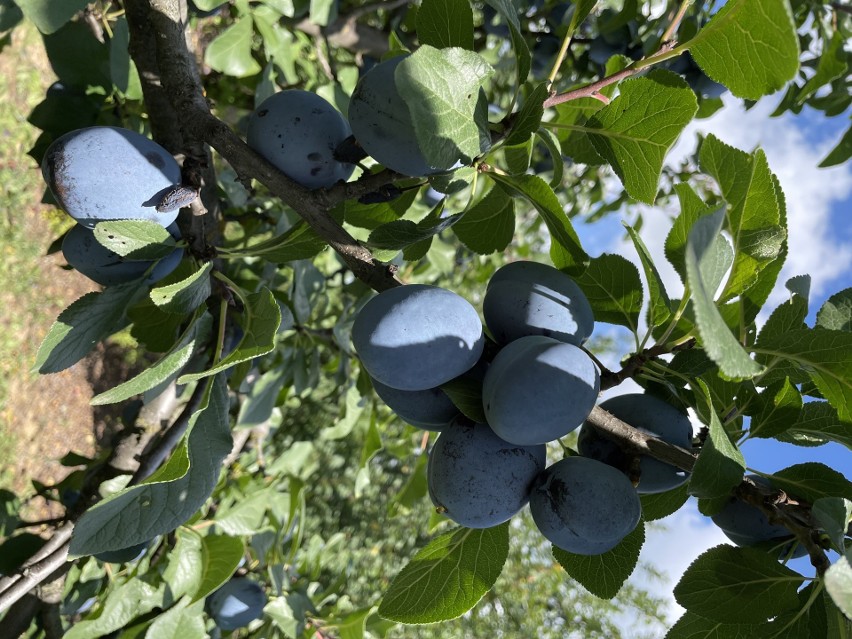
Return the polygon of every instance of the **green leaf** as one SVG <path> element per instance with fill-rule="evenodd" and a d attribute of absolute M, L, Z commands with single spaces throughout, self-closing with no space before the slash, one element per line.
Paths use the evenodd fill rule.
<path fill-rule="evenodd" d="M 786 230 L 781 227 L 780 210 L 772 174 L 762 149 L 749 154 L 724 144 L 713 135 L 709 135 L 702 143 L 699 156 L 702 170 L 715 178 L 720 188 L 722 196 L 729 205 L 728 226 L 734 244 L 735 256 L 734 263 L 721 299 L 726 301 L 739 295 L 756 283 L 760 271 L 780 255 L 782 244 L 786 237 Z"/>
<path fill-rule="evenodd" d="M 176 283 L 154 288 L 150 292 L 150 297 L 154 304 L 162 310 L 168 313 L 183 315 L 193 312 L 204 303 L 211 293 L 211 287 L 209 274 L 212 269 L 212 262 L 205 262 L 201 268 L 188 277 Z"/>
<path fill-rule="evenodd" d="M 511 241 L 515 231 L 515 209 L 513 200 L 502 188 L 492 188 L 484 197 L 462 214 L 461 218 L 452 226 L 453 231 L 460 241 L 469 249 L 480 255 L 484 255 L 503 251 Z"/>
<path fill-rule="evenodd" d="M 636 230 L 632 226 L 624 224 L 630 236 L 642 264 L 648 286 L 650 302 L 649 307 L 649 320 L 651 326 L 660 326 L 666 322 L 671 315 L 671 303 L 660 275 L 646 246 Z"/>
<path fill-rule="evenodd" d="M 425 44 L 400 63 L 395 70 L 395 81 L 409 108 L 419 146 L 428 164 L 438 169 L 451 169 L 461 159 L 467 163 L 480 154 L 480 131 L 474 117 L 481 85 L 494 71 L 479 54 L 459 48 L 437 49 Z"/>
<path fill-rule="evenodd" d="M 119 220 L 98 222 L 93 231 L 95 239 L 103 246 L 115 253 L 131 260 L 156 260 L 170 255 L 175 249 L 176 242 L 169 232 L 161 225 L 149 220 Z"/>
<path fill-rule="evenodd" d="M 803 576 L 782 565 L 771 556 L 760 550 L 722 545 L 710 549 L 700 556 L 689 566 L 674 590 L 675 600 L 690 612 L 721 623 L 759 624 L 787 611 L 796 608 L 798 604 L 797 590 L 803 581 Z"/>
<path fill-rule="evenodd" d="M 271 352 L 275 345 L 275 336 L 281 323 L 281 309 L 270 290 L 265 288 L 260 291 L 247 296 L 245 307 L 242 317 L 244 336 L 234 351 L 211 368 L 205 371 L 184 375 L 178 380 L 179 385 L 209 376 L 228 369 L 233 365 Z"/>
<path fill-rule="evenodd" d="M 526 80 L 530 72 L 532 59 L 529 48 L 522 32 L 517 9 L 512 0 L 484 0 L 506 21 L 510 31 L 510 35 L 516 63 L 516 86 L 520 87 Z"/>
<path fill-rule="evenodd" d="M 802 446 L 819 446 L 831 441 L 837 442 L 852 450 L 852 425 L 840 421 L 836 409 L 827 402 L 822 401 L 804 402 L 797 421 L 786 431 L 775 437 L 780 440 Z"/>
<path fill-rule="evenodd" d="M 87 355 L 97 343 L 123 327 L 125 311 L 145 291 L 137 281 L 126 284 L 108 287 L 101 292 L 88 293 L 74 302 L 62 311 L 39 347 L 34 367 L 41 374 L 53 373 L 65 370 Z"/>
<path fill-rule="evenodd" d="M 469 50 L 474 50 L 473 15 L 469 0 L 422 0 L 416 15 L 416 28 L 418 39 L 421 45 L 430 45 L 438 49 L 453 47 L 459 47 Z"/>
<path fill-rule="evenodd" d="M 818 166 L 820 168 L 825 168 L 838 165 L 847 161 L 852 155 L 852 125 L 846 131 L 837 146 L 822 160 Z"/>
<path fill-rule="evenodd" d="M 803 405 L 801 395 L 798 389 L 790 382 L 789 377 L 769 387 L 760 394 L 761 409 L 751 420 L 749 430 L 752 437 L 765 438 L 772 438 L 792 427 L 798 418 Z"/>
<path fill-rule="evenodd" d="M 685 504 L 689 497 L 688 490 L 688 485 L 685 484 L 674 489 L 661 493 L 640 495 L 640 499 L 642 504 L 642 516 L 644 521 L 648 522 L 662 519 L 676 512 Z"/>
<path fill-rule="evenodd" d="M 224 257 L 260 257 L 272 263 L 280 263 L 311 258 L 327 247 L 327 242 L 319 237 L 306 223 L 299 221 L 279 236 L 239 249 L 229 249 Z"/>
<path fill-rule="evenodd" d="M 852 422 L 852 332 L 821 329 L 798 329 L 789 331 L 782 335 L 773 335 L 758 341 L 753 350 L 765 358 L 780 358 L 805 369 L 823 396 L 837 409 L 839 418 L 845 422 Z"/>
<path fill-rule="evenodd" d="M 90 405 L 105 405 L 119 402 L 156 387 L 177 375 L 180 370 L 188 363 L 192 356 L 209 337 L 213 317 L 206 312 L 199 315 L 191 322 L 178 342 L 164 355 L 156 362 L 131 379 L 97 395 L 90 400 Z"/>
<path fill-rule="evenodd" d="M 835 604 L 848 618 L 852 618 L 852 562 L 850 562 L 850 553 L 842 556 L 833 564 L 829 567 L 824 576 L 824 580 L 826 589 Z"/>
<path fill-rule="evenodd" d="M 839 30 L 833 33 L 830 40 L 824 44 L 824 50 L 819 60 L 815 74 L 804 85 L 797 96 L 797 100 L 800 104 L 818 89 L 832 80 L 843 76 L 847 70 L 847 61 L 844 49 L 845 38 Z"/>
<path fill-rule="evenodd" d="M 172 551 L 168 553 L 167 558 L 168 563 L 163 573 L 163 579 L 169 588 L 169 595 L 174 600 L 178 600 L 186 595 L 192 595 L 196 593 L 201 582 L 203 570 L 202 537 L 197 531 L 181 526 L 175 532 L 176 542 Z"/>
<path fill-rule="evenodd" d="M 139 579 L 131 579 L 110 591 L 103 602 L 102 608 L 97 618 L 79 621 L 64 634 L 65 639 L 89 639 L 103 636 L 124 628 L 134 619 L 149 612 L 162 604 L 162 586 L 158 589 Z"/>
<path fill-rule="evenodd" d="M 561 148 L 559 141 L 555 134 L 549 129 L 542 126 L 537 130 L 536 134 L 540 142 L 546 146 L 551 156 L 553 167 L 553 175 L 549 183 L 552 188 L 557 189 L 562 183 L 565 166 Z"/>
<path fill-rule="evenodd" d="M 309 13 L 311 22 L 324 27 L 332 23 L 337 18 L 338 0 L 310 0 L 310 4 Z"/>
<path fill-rule="evenodd" d="M 685 126 L 691 121 L 697 110 L 697 98 L 683 79 L 673 73 L 655 69 L 645 76 L 626 80 L 620 84 L 620 95 L 589 118 L 587 132 L 596 150 L 612 167 L 624 185 L 626 191 L 633 198 L 652 205 L 655 201 L 664 158 Z"/>
<path fill-rule="evenodd" d="M 203 538 L 202 552 L 203 566 L 201 580 L 192 601 L 200 601 L 226 583 L 236 571 L 243 557 L 245 550 L 243 541 L 239 538 L 221 535 L 209 535 Z"/>
<path fill-rule="evenodd" d="M 552 188 L 538 176 L 530 175 L 507 176 L 496 174 L 489 175 L 510 195 L 528 200 L 543 218 L 553 240 L 550 253 L 555 266 L 573 276 L 581 274 L 590 260 L 581 245 L 578 236 Z"/>
<path fill-rule="evenodd" d="M 686 610 L 665 636 L 665 639 L 755 639 L 753 632 L 757 626 L 752 625 L 732 624 L 716 622 Z"/>
<path fill-rule="evenodd" d="M 791 610 L 775 618 L 767 624 L 755 629 L 753 639 L 800 639 L 804 637 L 828 637 L 826 614 L 825 607 L 815 595 L 820 595 L 820 590 L 814 590 L 821 587 L 815 582 L 811 582 L 798 593 L 799 605 L 797 609 Z"/>
<path fill-rule="evenodd" d="M 232 448 L 228 413 L 230 404 L 225 376 L 217 376 L 211 380 L 206 392 L 207 400 L 191 417 L 187 433 L 170 460 L 144 483 L 126 488 L 96 504 L 82 515 L 75 526 L 69 551 L 71 556 L 81 556 L 108 550 L 115 550 L 145 542 L 157 535 L 170 532 L 185 522 L 204 504 L 216 485 L 223 460 Z"/>
<path fill-rule="evenodd" d="M 493 586 L 502 569 L 508 554 L 508 522 L 494 527 L 483 529 L 456 529 L 440 535 L 418 552 L 393 580 L 383 598 L 378 610 L 379 615 L 390 620 L 408 624 L 431 623 L 456 618 L 472 608 Z"/>
<path fill-rule="evenodd" d="M 511 129 L 504 143 L 510 146 L 527 142 L 539 127 L 544 113 L 543 103 L 550 93 L 548 82 L 542 82 L 528 95 L 522 107 L 518 113 L 513 115 Z"/>
<path fill-rule="evenodd" d="M 210 42 L 206 49 L 204 57 L 205 63 L 216 71 L 238 78 L 243 78 L 258 74 L 262 69 L 261 65 L 252 56 L 253 21 L 249 14 L 235 20 L 234 24 L 223 31 Z"/>
<path fill-rule="evenodd" d="M 741 482 L 746 468 L 745 460 L 741 452 L 731 440 L 718 418 L 714 409 L 709 389 L 700 378 L 698 382 L 704 392 L 710 417 L 709 432 L 696 461 L 688 486 L 689 494 L 701 498 L 713 498 L 729 494 L 733 488 Z"/>
<path fill-rule="evenodd" d="M 837 552 L 844 553 L 846 544 L 845 538 L 849 525 L 852 521 L 852 500 L 837 497 L 826 497 L 815 500 L 812 509 L 812 514 L 818 526 L 824 530 L 831 540 Z"/>
<path fill-rule="evenodd" d="M 441 385 L 442 390 L 447 394 L 458 409 L 467 417 L 477 423 L 486 423 L 487 419 L 484 412 L 482 396 L 482 379 L 472 375 L 462 375 Z"/>
<path fill-rule="evenodd" d="M 687 45 L 697 64 L 710 78 L 726 86 L 737 97 L 756 100 L 780 89 L 795 76 L 799 66 L 799 47 L 792 13 L 787 0 L 729 0 L 711 19 L 707 24 Z"/>
<path fill-rule="evenodd" d="M 596 4 L 598 0 L 573 0 L 572 4 L 574 9 L 569 24 L 567 34 L 574 34 L 576 30 L 590 13 Z"/>
<path fill-rule="evenodd" d="M 852 332 L 852 288 L 847 288 L 831 296 L 823 305 L 818 312 L 816 318 L 816 326 L 831 330 L 844 331 L 848 331 Z"/>
<path fill-rule="evenodd" d="M 852 483 L 837 471 L 823 464 L 816 462 L 805 462 L 784 469 L 766 476 L 771 482 L 773 486 L 799 498 L 812 502 L 825 497 L 841 497 L 852 501 Z"/>
<path fill-rule="evenodd" d="M 269 420 L 277 403 L 279 393 L 290 378 L 290 372 L 281 367 L 277 367 L 267 371 L 251 384 L 251 388 L 241 404 L 235 427 L 236 428 L 254 427 L 262 425 Z"/>
<path fill-rule="evenodd" d="M 27 19 L 34 23 L 40 32 L 44 34 L 51 34 L 67 23 L 76 14 L 87 6 L 89 0 L 64 0 L 60 2 L 53 0 L 15 0 L 16 4 L 20 7 Z"/>
<path fill-rule="evenodd" d="M 564 568 L 568 575 L 594 595 L 607 600 L 614 598 L 637 565 L 640 551 L 645 540 L 645 531 L 644 522 L 640 521 L 636 528 L 614 548 L 602 554 L 586 556 L 567 552 L 552 545 L 552 553 L 557 562 Z"/>
<path fill-rule="evenodd" d="M 685 284 L 687 278 L 685 262 L 686 258 L 686 247 L 690 231 L 698 219 L 713 212 L 716 209 L 708 208 L 688 183 L 678 183 L 674 188 L 679 200 L 681 211 L 675 220 L 665 240 L 664 251 L 667 259 Z"/>
<path fill-rule="evenodd" d="M 599 257 L 591 259 L 587 268 L 575 281 L 585 294 L 592 308 L 595 320 L 625 326 L 635 334 L 638 329 L 638 322 L 642 304 L 642 285 L 638 270 L 634 264 L 622 256 L 613 254 L 604 254 Z"/>
<path fill-rule="evenodd" d="M 728 379 L 742 379 L 749 378 L 759 373 L 762 367 L 749 357 L 746 351 L 730 331 L 713 300 L 714 289 L 709 288 L 704 275 L 706 262 L 705 258 L 713 258 L 712 248 L 717 242 L 724 217 L 724 209 L 719 209 L 713 214 L 702 217 L 693 226 L 689 233 L 686 249 L 685 259 L 687 275 L 698 330 L 703 345 L 707 353 L 719 367 L 721 375 Z"/>
<path fill-rule="evenodd" d="M 373 230 L 370 234 L 368 244 L 373 247 L 381 249 L 401 249 L 433 237 L 453 225 L 461 218 L 462 214 L 457 214 L 441 219 L 435 220 L 428 217 L 419 223 L 415 223 L 410 220 L 397 220 L 383 225 Z"/>
<path fill-rule="evenodd" d="M 201 602 L 191 606 L 189 598 L 185 597 L 175 605 L 154 619 L 153 623 L 149 626 L 145 635 L 145 639 L 205 639 L 209 636 L 205 630 L 204 606 Z"/>
<path fill-rule="evenodd" d="M 363 204 L 355 200 L 347 200 L 344 204 L 344 215 L 346 223 L 362 228 L 373 229 L 384 223 L 400 219 L 407 212 L 416 199 L 418 191 L 414 188 L 406 191 L 399 197 L 391 201 L 373 204 Z"/>

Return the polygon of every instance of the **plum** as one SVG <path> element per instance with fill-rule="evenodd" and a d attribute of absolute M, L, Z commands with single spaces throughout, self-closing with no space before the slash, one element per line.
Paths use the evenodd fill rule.
<path fill-rule="evenodd" d="M 691 448 L 692 426 L 688 416 L 670 404 L 652 395 L 637 393 L 613 397 L 601 403 L 600 407 L 639 430 L 687 450 Z M 629 475 L 631 456 L 587 422 L 581 428 L 578 440 L 578 450 L 581 455 L 601 461 Z M 640 455 L 639 469 L 640 475 L 637 491 L 641 494 L 651 494 L 665 492 L 688 482 L 690 474 L 676 467 L 646 455 Z"/>
<path fill-rule="evenodd" d="M 637 493 L 625 475 L 614 468 L 594 459 L 575 456 L 565 458 L 548 467 L 535 481 L 530 497 L 530 509 L 534 522 L 543 535 L 556 546 L 568 552 L 584 555 L 597 555 L 612 549 L 637 526 L 641 515 L 641 503 Z"/>
<path fill-rule="evenodd" d="M 62 252 L 68 264 L 93 281 L 103 286 L 122 284 L 141 278 L 153 263 L 149 260 L 134 261 L 128 260 L 106 248 L 97 241 L 92 230 L 84 226 L 77 224 L 69 231 L 62 243 Z M 145 280 L 145 284 L 155 283 L 175 270 L 183 257 L 184 249 L 176 248 L 173 252 L 160 260 Z M 180 236 L 176 225 L 170 225 L 169 230 L 177 240 Z"/>
<path fill-rule="evenodd" d="M 518 261 L 506 265 L 497 270 L 489 281 L 483 303 L 483 313 L 486 325 L 496 340 L 504 344 L 527 335 L 542 335 L 579 346 L 590 336 L 594 328 L 594 316 L 590 305 L 584 293 L 570 277 L 553 267 L 545 264 L 527 261 Z"/>
<path fill-rule="evenodd" d="M 220 629 L 229 631 L 248 626 L 250 622 L 261 617 L 267 601 L 267 596 L 259 583 L 247 578 L 239 577 L 230 580 L 207 598 L 208 609 L 216 624 Z"/>
<path fill-rule="evenodd" d="M 484 528 L 494 526 L 508 520 L 528 502 L 530 489 L 535 479 L 544 469 L 546 462 L 546 449 L 545 445 L 519 446 L 502 440 L 484 423 L 464 423 L 460 420 L 440 433 L 430 453 L 427 471 L 428 488 L 431 499 L 440 512 L 460 525 L 472 528 Z"/>
<path fill-rule="evenodd" d="M 461 161 L 449 169 L 432 167 L 420 149 L 411 115 L 407 104 L 397 89 L 395 75 L 398 65 L 407 58 L 407 53 L 382 62 L 372 68 L 359 80 L 351 97 L 348 109 L 348 117 L 355 138 L 367 153 L 383 166 L 405 175 L 419 177 L 443 172 L 461 166 Z M 480 149 L 484 151 L 490 148 L 490 138 L 484 125 L 487 121 L 487 99 L 482 91 L 477 106 L 476 120 L 480 125 Z"/>
<path fill-rule="evenodd" d="M 59 206 L 84 227 L 93 228 L 100 221 L 122 219 L 145 219 L 154 221 L 166 227 L 176 221 L 178 209 L 163 213 L 156 208 L 163 196 L 181 182 L 180 168 L 171 154 L 158 144 L 136 132 L 116 127 L 96 126 L 72 131 L 58 138 L 48 147 L 42 162 L 42 173 Z"/>
<path fill-rule="evenodd" d="M 148 546 L 148 542 L 144 542 L 127 548 L 109 551 L 105 551 L 94 555 L 95 558 L 106 563 L 117 563 L 115 564 L 129 563 L 137 561 L 145 554 Z"/>
<path fill-rule="evenodd" d="M 589 356 L 576 346 L 543 336 L 527 336 L 513 341 L 499 351 L 485 375 L 483 386 L 483 407 L 488 422 L 498 436 L 512 443 L 524 445 L 545 443 L 560 438 L 580 426 L 594 407 L 600 387 L 600 377 L 597 369 Z"/>
<path fill-rule="evenodd" d="M 776 547 L 783 544 L 779 552 L 779 559 L 786 558 L 790 553 L 792 544 L 792 557 L 801 557 L 807 555 L 807 549 L 802 545 L 797 543 L 792 532 L 784 526 L 772 524 L 761 510 L 755 506 L 732 496 L 720 511 L 711 516 L 712 521 L 719 527 L 732 542 L 739 546 L 759 546 L 766 547 L 775 542 Z M 758 484 L 772 489 L 772 483 L 763 477 L 749 474 L 745 476 Z"/>
<path fill-rule="evenodd" d="M 247 144 L 289 177 L 309 189 L 327 188 L 338 182 L 347 180 L 354 170 L 354 164 L 339 162 L 334 155 L 335 150 L 351 133 L 349 126 L 344 118 L 330 103 L 320 96 L 307 91 L 293 89 L 279 92 L 264 100 L 250 116 L 247 131 Z"/>
<path fill-rule="evenodd" d="M 412 284 L 386 290 L 369 300 L 358 313 L 352 328 L 352 340 L 363 366 L 374 379 L 397 390 L 420 391 L 434 388 L 464 373 L 476 364 L 484 347 L 483 327 L 476 311 L 471 304 L 457 294 L 439 287 L 419 284 Z"/>
<path fill-rule="evenodd" d="M 442 431 L 461 413 L 441 388 L 434 388 L 417 391 L 399 390 L 386 385 L 374 379 L 372 383 L 377 395 L 401 418 L 408 423 L 419 428 L 432 431 Z"/>

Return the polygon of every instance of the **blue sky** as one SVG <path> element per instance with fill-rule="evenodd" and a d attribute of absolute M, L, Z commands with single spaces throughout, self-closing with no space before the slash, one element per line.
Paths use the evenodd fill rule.
<path fill-rule="evenodd" d="M 730 94 L 725 96 L 726 107 L 710 118 L 690 123 L 666 160 L 674 166 L 695 148 L 696 133 L 712 133 L 728 144 L 749 152 L 759 145 L 766 152 L 770 167 L 778 177 L 787 200 L 789 224 L 789 256 L 767 308 L 767 312 L 788 298 L 783 283 L 791 276 L 807 273 L 811 276 L 810 325 L 816 312 L 830 295 L 852 285 L 852 163 L 826 169 L 816 167 L 839 140 L 849 123 L 847 117 L 824 118 L 820 113 L 806 109 L 797 116 L 788 114 L 775 118 L 768 117 L 780 98 L 780 94 L 765 99 L 746 112 Z M 723 534 L 691 504 L 664 521 L 666 530 L 651 530 L 641 558 L 668 574 L 669 583 L 657 591 L 661 596 L 671 597 L 671 588 L 691 562 L 708 548 L 727 541 Z M 768 440 L 751 440 L 742 447 L 748 466 L 763 472 L 773 472 L 795 464 L 811 461 L 823 462 L 852 480 L 852 451 L 836 444 L 805 448 Z M 662 245 L 676 211 L 649 207 L 643 209 L 642 235 L 652 254 L 671 295 L 677 297 L 683 290 L 678 277 L 663 256 Z M 632 244 L 625 240 L 620 216 L 614 215 L 592 226 L 576 225 L 584 246 L 593 256 L 603 252 L 618 253 L 638 263 Z M 810 576 L 814 572 L 806 558 L 792 562 L 790 566 Z M 671 598 L 671 621 L 678 617 L 682 610 Z M 617 392 L 633 392 L 636 387 L 618 387 Z M 613 189 L 621 189 L 614 177 Z"/>

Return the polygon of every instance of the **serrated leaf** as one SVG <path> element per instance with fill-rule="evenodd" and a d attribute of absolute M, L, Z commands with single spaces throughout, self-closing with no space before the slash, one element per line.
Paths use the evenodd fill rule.
<path fill-rule="evenodd" d="M 773 486 L 799 498 L 812 502 L 825 497 L 841 497 L 852 501 L 852 483 L 837 471 L 823 464 L 816 462 L 804 462 L 767 475 Z"/>
<path fill-rule="evenodd" d="M 364 639 L 368 618 L 376 611 L 375 607 L 371 607 L 351 612 L 339 620 L 333 619 L 329 619 L 329 625 L 335 629 L 340 639 Z"/>
<path fill-rule="evenodd" d="M 668 320 L 671 315 L 671 303 L 666 291 L 663 281 L 653 261 L 652 256 L 636 230 L 632 227 L 624 224 L 632 241 L 642 264 L 649 291 L 649 321 L 651 326 L 660 326 Z"/>
<path fill-rule="evenodd" d="M 222 535 L 209 535 L 203 538 L 202 552 L 203 566 L 201 579 L 197 590 L 192 601 L 200 601 L 227 582 L 236 571 L 245 551 L 244 543 L 241 539 Z"/>
<path fill-rule="evenodd" d="M 640 499 L 642 506 L 642 516 L 644 521 L 654 521 L 665 518 L 676 512 L 685 504 L 689 497 L 687 483 L 674 489 L 661 493 L 640 495 Z"/>
<path fill-rule="evenodd" d="M 780 211 L 772 173 L 762 150 L 749 154 L 724 144 L 713 135 L 709 135 L 702 143 L 699 156 L 702 170 L 715 178 L 719 185 L 722 196 L 729 205 L 728 226 L 734 244 L 735 254 L 734 264 L 721 298 L 725 301 L 736 297 L 752 286 L 757 280 L 759 272 L 780 255 L 783 242 L 786 238 L 786 230 L 781 227 Z"/>
<path fill-rule="evenodd" d="M 126 284 L 108 287 L 101 292 L 88 293 L 74 302 L 61 312 L 41 344 L 37 353 L 34 369 L 43 374 L 59 372 L 71 366 L 87 355 L 97 343 L 123 327 L 125 320 L 125 311 L 145 290 L 137 281 Z"/>
<path fill-rule="evenodd" d="M 93 233 L 97 242 L 111 251 L 130 260 L 155 260 L 168 256 L 174 251 L 176 242 L 169 232 L 162 226 L 150 220 L 118 220 L 100 222 L 95 226 Z"/>
<path fill-rule="evenodd" d="M 852 450 L 852 425 L 840 421 L 836 409 L 827 402 L 822 401 L 804 402 L 804 404 L 798 419 L 791 428 L 776 437 L 780 440 L 802 446 L 820 446 L 832 440 Z"/>
<path fill-rule="evenodd" d="M 811 582 L 798 593 L 799 605 L 796 609 L 787 612 L 775 618 L 767 624 L 755 629 L 752 639 L 801 639 L 805 637 L 828 637 L 825 607 L 814 597 L 820 593 L 814 590 L 817 586 L 816 582 Z"/>
<path fill-rule="evenodd" d="M 461 242 L 469 249 L 480 255 L 484 255 L 502 251 L 506 248 L 514 235 L 515 225 L 514 200 L 501 188 L 492 188 L 482 199 L 463 213 L 461 218 L 453 225 L 453 231 Z"/>
<path fill-rule="evenodd" d="M 633 572 L 638 562 L 639 555 L 645 540 L 645 531 L 644 522 L 640 521 L 636 528 L 614 548 L 602 554 L 586 556 L 567 552 L 552 545 L 552 555 L 571 577 L 595 596 L 609 600 L 616 596 L 627 579 Z"/>
<path fill-rule="evenodd" d="M 675 220 L 666 238 L 664 246 L 664 252 L 668 260 L 680 277 L 682 282 L 686 283 L 687 279 L 685 263 L 686 248 L 689 232 L 697 220 L 715 210 L 708 207 L 687 183 L 678 183 L 674 188 L 679 200 L 681 211 Z"/>
<path fill-rule="evenodd" d="M 546 182 L 537 176 L 529 175 L 508 176 L 496 174 L 489 174 L 508 194 L 528 200 L 542 217 L 551 235 L 552 243 L 550 252 L 553 263 L 558 268 L 573 276 L 579 275 L 585 268 L 589 261 L 589 257 L 583 249 L 573 226 L 564 211 L 555 193 Z"/>
<path fill-rule="evenodd" d="M 838 165 L 847 161 L 852 155 L 852 125 L 846 131 L 837 145 L 818 165 L 819 168 L 825 168 Z"/>
<path fill-rule="evenodd" d="M 508 522 L 491 528 L 481 529 L 459 528 L 440 535 L 418 552 L 393 580 L 383 598 L 378 610 L 379 615 L 386 619 L 408 624 L 429 623 L 454 619 L 471 609 L 493 586 L 502 569 L 508 554 Z"/>
<path fill-rule="evenodd" d="M 258 74 L 263 69 L 252 55 L 252 45 L 253 21 L 250 15 L 243 15 L 211 41 L 206 48 L 204 58 L 206 64 L 216 71 L 238 78 L 244 78 Z"/>
<path fill-rule="evenodd" d="M 275 345 L 275 336 L 281 323 L 281 309 L 270 290 L 265 288 L 258 292 L 247 296 L 245 307 L 241 320 L 244 332 L 243 337 L 233 352 L 206 371 L 184 375 L 178 379 L 178 383 L 182 384 L 201 379 L 228 369 L 233 365 L 271 352 Z"/>
<path fill-rule="evenodd" d="M 709 432 L 696 461 L 688 486 L 689 494 L 701 498 L 714 498 L 730 494 L 731 490 L 741 482 L 745 472 L 746 464 L 742 454 L 724 429 L 714 409 L 709 389 L 702 379 L 697 382 L 704 392 L 710 417 Z"/>
<path fill-rule="evenodd" d="M 772 438 L 792 427 L 798 418 L 803 406 L 801 394 L 787 377 L 783 381 L 768 387 L 760 395 L 763 401 L 761 409 L 751 420 L 749 430 L 752 437 L 763 438 Z"/>
<path fill-rule="evenodd" d="M 257 256 L 273 263 L 279 263 L 312 258 L 329 245 L 321 238 L 305 222 L 299 221 L 279 236 L 240 249 L 228 250 L 227 257 L 250 257 Z"/>
<path fill-rule="evenodd" d="M 852 618 L 852 563 L 849 558 L 849 552 L 839 558 L 836 562 L 829 567 L 824 576 L 824 581 L 826 589 L 836 606 L 845 614 L 847 618 Z"/>
<path fill-rule="evenodd" d="M 750 625 L 720 623 L 690 612 L 686 611 L 666 634 L 664 639 L 754 639 L 753 632 L 756 626 Z"/>
<path fill-rule="evenodd" d="M 452 47 L 459 47 L 469 50 L 474 50 L 473 15 L 469 0 L 422 0 L 416 15 L 416 28 L 418 39 L 421 45 L 430 45 L 438 49 Z"/>
<path fill-rule="evenodd" d="M 820 392 L 837 410 L 839 418 L 845 422 L 852 422 L 852 332 L 821 329 L 798 329 L 789 331 L 782 335 L 772 335 L 758 341 L 753 350 L 765 358 L 773 357 L 786 360 L 806 370 Z"/>
<path fill-rule="evenodd" d="M 127 488 L 106 498 L 85 512 L 76 523 L 69 551 L 71 556 L 81 556 L 109 550 L 115 550 L 145 542 L 158 535 L 170 532 L 186 521 L 203 505 L 215 487 L 221 468 L 221 463 L 232 447 L 228 414 L 230 404 L 225 376 L 217 376 L 210 381 L 202 407 L 192 415 L 186 435 L 170 460 L 145 483 Z"/>
<path fill-rule="evenodd" d="M 702 30 L 687 44 L 692 55 L 699 66 L 711 79 L 724 85 L 737 97 L 755 100 L 778 90 L 794 77 L 799 67 L 799 46 L 792 14 L 788 0 L 730 0 L 716 13 Z"/>
<path fill-rule="evenodd" d="M 701 555 L 689 566 L 674 590 L 674 595 L 677 602 L 689 611 L 711 620 L 724 623 L 759 624 L 796 607 L 798 603 L 797 590 L 804 580 L 801 575 L 781 564 L 768 554 L 760 550 L 722 545 L 710 549 Z"/>
<path fill-rule="evenodd" d="M 452 169 L 460 159 L 469 162 L 480 153 L 480 132 L 474 116 L 482 82 L 494 72 L 489 64 L 478 54 L 457 47 L 440 50 L 425 44 L 400 63 L 394 73 L 396 86 L 408 105 L 420 149 L 429 165 L 439 169 Z"/>
<path fill-rule="evenodd" d="M 626 191 L 633 198 L 652 205 L 655 201 L 664 158 L 685 126 L 691 121 L 698 108 L 696 96 L 683 79 L 671 72 L 655 69 L 645 76 L 626 80 L 621 83 L 619 96 L 589 118 L 587 132 L 595 149 L 612 167 L 624 185 Z"/>
<path fill-rule="evenodd" d="M 172 284 L 154 288 L 150 292 L 150 298 L 155 305 L 165 312 L 181 315 L 193 312 L 204 303 L 211 293 L 211 287 L 209 274 L 212 269 L 212 262 L 206 262 L 202 267 L 187 278 Z"/>
<path fill-rule="evenodd" d="M 175 344 L 173 348 L 148 368 L 129 380 L 93 397 L 90 401 L 90 405 L 105 405 L 119 402 L 156 387 L 173 377 L 188 363 L 192 356 L 208 338 L 212 322 L 212 318 L 209 314 L 205 313 L 199 315 L 187 328 L 179 341 Z"/>
<path fill-rule="evenodd" d="M 638 329 L 638 322 L 643 300 L 642 293 L 642 285 L 638 270 L 634 264 L 622 256 L 613 254 L 604 254 L 596 258 L 591 259 L 587 268 L 575 281 L 585 294 L 592 308 L 595 320 L 625 326 L 635 334 Z"/>
<path fill-rule="evenodd" d="M 513 116 L 511 129 L 504 143 L 510 146 L 527 142 L 535 131 L 539 128 L 544 113 L 543 102 L 549 95 L 549 83 L 543 81 L 528 95 L 520 111 Z"/>
<path fill-rule="evenodd" d="M 818 312 L 816 318 L 816 326 L 830 330 L 847 331 L 852 331 L 852 288 L 847 288 L 831 296 L 823 305 Z"/>
<path fill-rule="evenodd" d="M 34 23 L 40 32 L 44 34 L 52 34 L 72 19 L 75 14 L 87 7 L 88 0 L 66 0 L 60 3 L 53 0 L 15 0 L 15 4 L 19 6 L 28 20 Z"/>
<path fill-rule="evenodd" d="M 759 364 L 750 358 L 745 350 L 730 331 L 713 300 L 714 291 L 709 288 L 703 273 L 702 263 L 707 255 L 712 256 L 711 249 L 720 237 L 719 233 L 724 217 L 724 209 L 719 208 L 716 213 L 705 216 L 696 221 L 689 233 L 689 238 L 686 246 L 685 263 L 697 328 L 706 352 L 717 364 L 723 377 L 730 379 L 746 379 L 758 374 L 762 368 Z"/>
<path fill-rule="evenodd" d="M 230 508 L 222 510 L 216 514 L 215 521 L 217 527 L 230 536 L 251 535 L 259 533 L 263 527 L 267 506 L 270 501 L 270 493 L 274 488 L 268 488 L 249 495 L 233 504 Z"/>

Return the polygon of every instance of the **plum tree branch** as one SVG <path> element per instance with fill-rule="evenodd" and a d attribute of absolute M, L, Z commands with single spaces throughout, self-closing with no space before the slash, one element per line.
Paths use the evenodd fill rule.
<path fill-rule="evenodd" d="M 255 178 L 300 215 L 317 234 L 327 241 L 356 276 L 372 288 L 380 291 L 400 284 L 390 267 L 380 262 L 329 215 L 329 209 L 358 188 L 332 190 L 321 195 L 294 182 L 247 146 L 228 126 L 213 115 L 205 98 L 197 72 L 196 62 L 187 48 L 177 0 L 149 0 L 148 20 L 157 34 L 157 51 L 161 81 L 175 111 L 180 114 L 182 130 L 206 142 L 228 161 L 242 178 Z M 374 191 L 372 180 L 368 180 L 370 189 Z"/>

